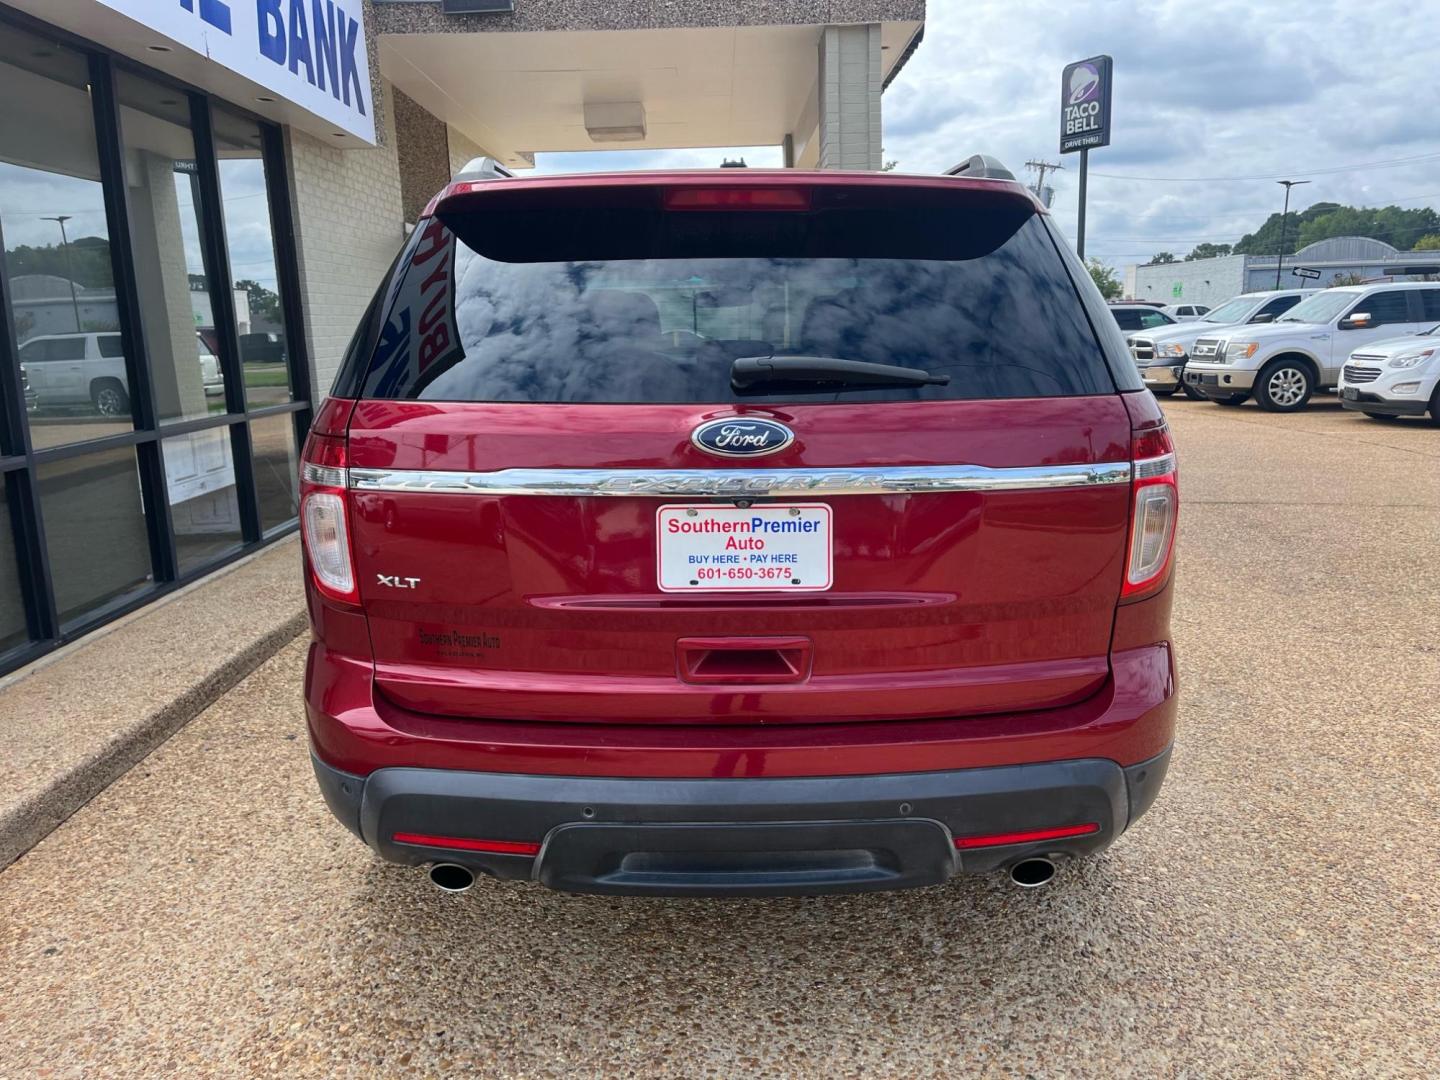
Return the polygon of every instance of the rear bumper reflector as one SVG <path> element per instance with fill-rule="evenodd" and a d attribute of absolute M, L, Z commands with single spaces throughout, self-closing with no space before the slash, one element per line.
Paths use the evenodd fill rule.
<path fill-rule="evenodd" d="M 704 470 L 512 469 L 490 472 L 348 469 L 348 485 L 351 490 L 504 496 L 627 497 L 757 496 L 803 494 L 824 496 L 1034 490 L 1128 484 L 1132 478 L 1132 464 L 1128 462 L 995 468 L 968 465 L 787 469 Z"/>
<path fill-rule="evenodd" d="M 1091 823 L 1035 830 L 959 837 L 954 839 L 954 846 L 961 850 L 1053 840 L 1094 834 L 1100 831 L 1100 824 Z"/>
<path fill-rule="evenodd" d="M 392 838 L 396 843 L 498 854 L 529 856 L 537 856 L 542 846 L 536 842 L 526 842 L 476 839 L 403 832 L 396 832 Z"/>

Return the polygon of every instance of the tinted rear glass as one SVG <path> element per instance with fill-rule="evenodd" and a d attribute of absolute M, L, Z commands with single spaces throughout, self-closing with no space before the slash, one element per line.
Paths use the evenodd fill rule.
<path fill-rule="evenodd" d="M 478 402 L 687 403 L 970 399 L 1085 395 L 1115 391 L 1099 345 L 1059 254 L 1033 209 L 1013 200 L 978 206 L 907 204 L 895 206 L 835 206 L 804 211 L 668 211 L 645 205 L 522 207 L 448 214 L 417 231 L 388 286 L 379 340 L 363 386 L 366 397 Z M 819 356 L 913 368 L 950 376 L 949 385 L 836 390 L 788 387 L 739 395 L 730 384 L 731 365 L 738 357 Z"/>

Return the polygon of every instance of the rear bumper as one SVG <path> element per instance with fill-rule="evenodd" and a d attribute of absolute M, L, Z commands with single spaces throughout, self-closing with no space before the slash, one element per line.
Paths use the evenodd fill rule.
<path fill-rule="evenodd" d="M 1151 805 L 1166 774 L 1170 748 L 1128 768 L 1099 758 L 1002 767 L 883 775 L 757 779 L 639 779 L 510 774 L 388 767 L 363 777 L 340 771 L 311 756 L 323 795 L 335 816 L 387 860 L 408 865 L 453 861 L 498 878 L 532 880 L 565 891 L 631 895 L 777 895 L 869 891 L 939 884 L 956 873 L 984 873 L 1038 854 L 1060 859 L 1086 855 L 1104 848 Z M 1093 831 L 1065 838 L 958 848 L 955 840 L 1093 824 Z M 539 845 L 538 854 L 498 854 L 459 849 L 438 842 L 451 837 Z M 409 834 L 436 842 L 396 842 L 396 834 Z"/>

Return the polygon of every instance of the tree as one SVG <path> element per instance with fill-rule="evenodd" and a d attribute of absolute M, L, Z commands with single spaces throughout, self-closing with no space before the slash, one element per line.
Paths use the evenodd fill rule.
<path fill-rule="evenodd" d="M 1086 260 L 1086 267 L 1098 289 L 1106 300 L 1118 299 L 1122 292 L 1122 285 L 1113 269 L 1103 263 L 1098 259 L 1093 257 Z"/>
<path fill-rule="evenodd" d="M 1326 239 L 1344 236 L 1357 236 L 1371 238 L 1387 243 L 1399 250 L 1440 250 L 1440 213 L 1429 207 L 1406 209 L 1394 205 L 1374 208 L 1346 206 L 1331 202 L 1318 202 L 1302 211 L 1292 211 L 1284 221 L 1285 254 L 1289 255 L 1304 247 Z M 1281 214 L 1271 214 L 1260 228 L 1243 236 L 1233 245 L 1199 244 L 1186 259 L 1210 257 L 1219 254 L 1244 254 L 1273 257 L 1279 252 L 1281 237 Z"/>
<path fill-rule="evenodd" d="M 1400 250 L 1408 250 L 1417 238 L 1430 233 L 1440 231 L 1440 214 L 1430 207 L 1407 209 L 1392 205 L 1378 208 L 1340 207 L 1302 225 L 1300 238 L 1302 245 L 1337 236 L 1366 236 L 1388 243 Z"/>
<path fill-rule="evenodd" d="M 1163 251 L 1155 254 L 1150 260 L 1148 265 L 1170 264 L 1177 262 L 1177 257 L 1172 253 L 1167 251 Z"/>
<path fill-rule="evenodd" d="M 69 242 L 68 251 L 59 243 L 41 246 L 18 245 L 9 251 L 7 262 L 11 278 L 27 275 L 50 275 L 63 278 L 73 277 L 75 284 L 83 288 L 100 289 L 111 288 L 113 284 L 108 241 L 98 237 L 80 237 Z"/>
<path fill-rule="evenodd" d="M 1232 247 L 1232 254 L 1248 254 L 1273 257 L 1278 251 L 1281 229 L 1281 214 L 1270 214 L 1263 226 L 1254 233 L 1247 234 Z M 1303 211 L 1291 211 L 1285 220 L 1286 254 L 1290 254 L 1303 244 L 1299 238 L 1301 225 L 1341 208 L 1339 203 L 1319 202 Z"/>
<path fill-rule="evenodd" d="M 1232 255 L 1232 244 L 1216 244 L 1207 242 L 1198 244 L 1185 257 L 1185 261 L 1191 261 Z"/>

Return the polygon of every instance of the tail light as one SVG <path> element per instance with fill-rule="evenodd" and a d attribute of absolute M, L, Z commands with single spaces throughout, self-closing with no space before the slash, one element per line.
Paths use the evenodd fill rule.
<path fill-rule="evenodd" d="M 357 605 L 359 597 L 348 530 L 347 456 L 344 438 L 312 432 L 306 442 L 301 469 L 301 524 L 306 558 L 315 586 L 329 599 Z"/>
<path fill-rule="evenodd" d="M 1173 441 L 1166 423 L 1161 421 L 1156 425 L 1135 432 L 1132 439 L 1132 515 L 1124 581 L 1121 596 L 1122 600 L 1138 599 L 1157 591 L 1167 582 L 1171 568 L 1179 504 L 1177 464 Z"/>

